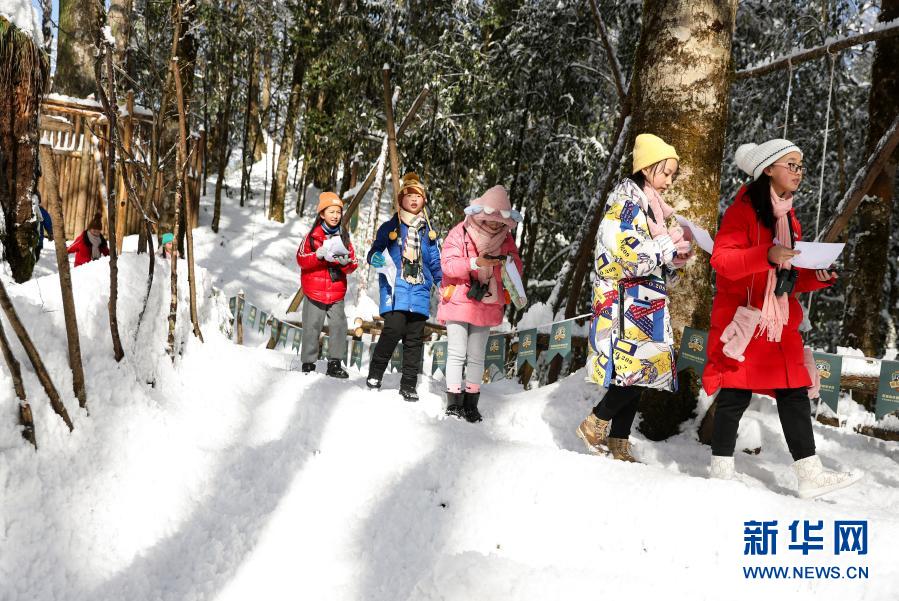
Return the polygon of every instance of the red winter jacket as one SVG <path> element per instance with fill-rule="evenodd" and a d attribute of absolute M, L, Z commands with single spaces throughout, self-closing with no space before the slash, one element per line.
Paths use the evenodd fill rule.
<path fill-rule="evenodd" d="M 75 254 L 75 261 L 74 266 L 77 267 L 83 264 L 91 261 L 91 245 L 87 237 L 87 230 L 79 236 L 73 242 L 67 249 L 68 254 Z M 108 244 L 105 238 L 101 237 L 100 251 L 103 256 L 109 256 Z"/>
<path fill-rule="evenodd" d="M 296 257 L 301 270 L 301 284 L 304 294 L 309 298 L 318 302 L 330 305 L 343 299 L 347 291 L 347 275 L 353 272 L 357 267 L 354 249 L 351 243 L 347 244 L 350 255 L 350 260 L 345 266 L 338 263 L 329 263 L 318 258 L 315 253 L 316 249 L 320 248 L 325 241 L 327 236 L 319 223 L 306 237 L 298 249 Z M 337 280 L 333 282 L 328 267 L 336 267 L 340 276 Z"/>
<path fill-rule="evenodd" d="M 798 329 L 804 313 L 794 295 L 827 287 L 833 284 L 833 280 L 822 282 L 818 280 L 814 270 L 797 268 L 799 275 L 789 301 L 789 319 L 783 330 L 780 342 L 769 342 L 765 335 L 753 337 L 744 354 L 745 362 L 739 362 L 725 356 L 720 338 L 724 329 L 732 320 L 737 308 L 747 302 L 747 296 L 751 289 L 751 305 L 760 309 L 763 305 L 768 271 L 771 267 L 766 255 L 773 244 L 774 233 L 759 222 L 744 185 L 738 193 L 734 202 L 726 211 L 715 239 L 711 263 L 717 274 L 717 291 L 713 302 L 707 352 L 707 363 L 703 373 L 703 386 L 707 394 L 712 394 L 720 388 L 748 389 L 758 393 L 771 394 L 776 389 L 809 387 L 811 382 L 803 357 L 804 342 Z M 792 209 L 789 214 L 796 241 L 801 239 L 800 225 Z"/>

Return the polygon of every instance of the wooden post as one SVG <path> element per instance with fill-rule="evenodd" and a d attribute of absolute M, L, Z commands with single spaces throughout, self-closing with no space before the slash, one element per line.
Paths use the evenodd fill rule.
<path fill-rule="evenodd" d="M 399 213 L 399 162 L 392 102 L 392 96 L 390 88 L 390 77 L 391 71 L 389 66 L 385 65 L 382 71 L 383 87 L 383 93 L 385 105 L 386 125 L 390 163 L 391 178 L 393 190 L 392 194 L 394 209 Z"/>
<path fill-rule="evenodd" d="M 73 392 L 78 399 L 80 407 L 87 409 L 87 402 L 80 344 L 70 271 L 63 224 L 64 220 L 58 192 L 57 172 L 51 148 L 45 145 L 40 146 L 40 159 L 45 187 L 48 208 L 51 216 L 57 264 L 66 328 L 69 364 L 73 377 Z"/>

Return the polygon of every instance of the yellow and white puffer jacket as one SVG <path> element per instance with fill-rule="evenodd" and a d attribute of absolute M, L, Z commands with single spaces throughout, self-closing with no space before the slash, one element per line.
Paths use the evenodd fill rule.
<path fill-rule="evenodd" d="M 647 221 L 648 201 L 644 193 L 634 181 L 626 178 L 615 187 L 607 200 L 605 213 L 599 227 L 595 252 L 593 294 L 593 319 L 590 332 L 591 351 L 587 364 L 587 379 L 607 388 L 613 384 L 620 386 L 638 386 L 673 391 L 678 389 L 673 349 L 673 338 L 667 301 L 667 289 L 676 283 L 677 277 L 669 264 L 677 254 L 674 244 L 668 234 L 652 238 Z"/>

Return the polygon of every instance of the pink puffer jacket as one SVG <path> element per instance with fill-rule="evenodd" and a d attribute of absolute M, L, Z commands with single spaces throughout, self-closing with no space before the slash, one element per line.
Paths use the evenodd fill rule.
<path fill-rule="evenodd" d="M 447 234 L 441 253 L 441 265 L 443 276 L 437 319 L 442 325 L 449 321 L 455 321 L 480 326 L 495 326 L 502 323 L 506 302 L 505 290 L 502 282 L 501 267 L 494 267 L 494 275 L 502 302 L 496 303 L 486 303 L 470 299 L 466 296 L 469 290 L 471 277 L 476 277 L 476 273 L 470 269 L 470 259 L 479 254 L 470 237 L 465 234 L 463 223 L 459 223 Z M 500 254 L 511 255 L 521 274 L 523 266 L 513 236 L 509 233 L 502 245 Z M 450 295 L 450 287 L 454 287 Z"/>

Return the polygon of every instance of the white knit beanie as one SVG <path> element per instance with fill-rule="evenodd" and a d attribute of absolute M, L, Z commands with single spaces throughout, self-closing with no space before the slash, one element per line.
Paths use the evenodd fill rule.
<path fill-rule="evenodd" d="M 734 155 L 737 166 L 743 171 L 750 175 L 753 179 L 757 179 L 762 173 L 764 169 L 774 163 L 783 156 L 791 152 L 798 152 L 802 157 L 802 151 L 791 141 L 784 139 L 773 139 L 760 144 L 749 143 L 739 146 Z"/>

